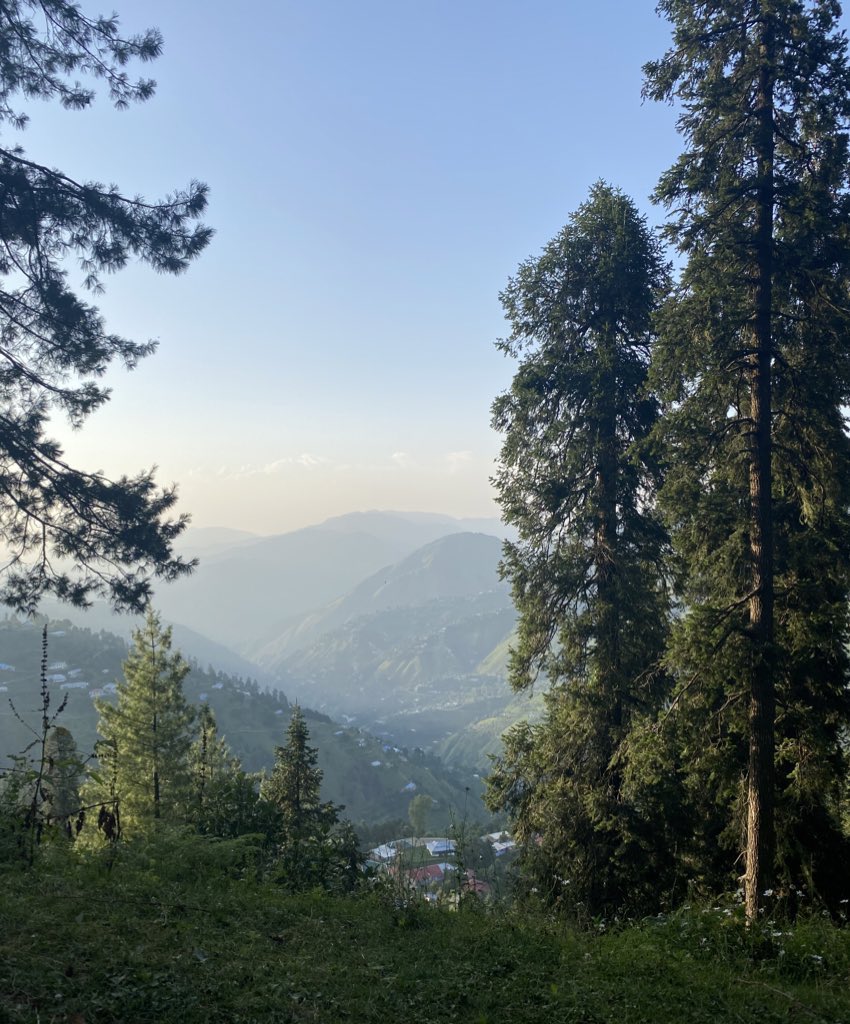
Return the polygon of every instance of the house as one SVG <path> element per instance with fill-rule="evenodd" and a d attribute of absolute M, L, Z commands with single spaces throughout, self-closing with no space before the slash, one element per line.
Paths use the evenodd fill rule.
<path fill-rule="evenodd" d="M 407 873 L 407 878 L 410 883 L 417 886 L 426 886 L 432 884 L 439 884 L 443 882 L 445 874 L 441 865 L 436 864 L 426 866 L 413 869 Z"/>
<path fill-rule="evenodd" d="M 383 844 L 369 851 L 369 858 L 381 862 L 385 862 L 394 859 L 397 855 L 397 851 L 394 845 L 390 844 Z"/>
<path fill-rule="evenodd" d="M 425 845 L 430 855 L 434 857 L 442 856 L 455 853 L 456 845 L 453 840 L 446 838 L 435 838 L 426 842 Z"/>

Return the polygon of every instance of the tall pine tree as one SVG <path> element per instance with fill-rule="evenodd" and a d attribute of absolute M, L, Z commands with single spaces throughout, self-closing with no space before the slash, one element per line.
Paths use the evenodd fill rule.
<path fill-rule="evenodd" d="M 116 704 L 100 698 L 96 703 L 100 716 L 98 730 L 112 753 L 115 790 L 119 803 L 122 828 L 132 833 L 160 820 L 177 821 L 185 819 L 190 802 L 191 786 L 189 757 L 194 733 L 195 713 L 184 697 L 182 686 L 190 667 L 180 653 L 171 651 L 171 628 L 163 629 L 158 615 L 149 610 L 143 627 L 134 632 L 132 646 L 124 666 L 124 680 L 118 684 Z"/>
<path fill-rule="evenodd" d="M 681 681 L 676 710 L 684 717 L 695 794 L 711 788 L 725 815 L 727 840 L 742 845 L 747 912 L 752 918 L 780 875 L 795 887 L 809 876 L 826 885 L 817 847 L 841 851 L 835 800 L 844 771 L 841 735 L 850 714 L 847 689 L 848 587 L 850 580 L 850 453 L 842 410 L 850 399 L 848 131 L 850 79 L 839 4 L 830 0 L 660 0 L 659 9 L 673 24 L 673 46 L 661 60 L 645 67 L 647 96 L 678 102 L 685 152 L 659 182 L 656 198 L 671 210 L 669 234 L 686 260 L 678 287 L 663 311 L 655 372 L 668 404 L 666 434 L 672 467 L 662 496 L 679 558 L 680 592 L 686 611 L 674 633 L 669 662 Z M 723 834 L 717 821 L 705 847 Z"/>
<path fill-rule="evenodd" d="M 661 572 L 665 535 L 651 507 L 658 471 L 646 442 L 656 420 L 656 403 L 646 392 L 652 316 L 668 275 L 658 244 L 632 202 L 620 192 L 600 182 L 539 259 L 527 260 L 501 296 L 511 333 L 500 349 L 520 361 L 511 388 L 494 402 L 493 423 L 505 436 L 496 483 L 505 521 L 516 528 L 519 540 L 505 544 L 501 573 L 510 580 L 520 622 L 509 665 L 512 686 L 524 690 L 542 675 L 549 684 L 544 722 L 514 729 L 489 781 L 491 806 L 510 810 L 536 883 L 557 899 L 579 902 L 594 913 L 638 905 L 658 882 L 661 831 L 640 809 L 624 745 L 636 723 L 650 717 L 662 698 L 663 686 L 656 669 L 665 643 L 666 607 Z"/>
<path fill-rule="evenodd" d="M 273 771 L 261 788 L 262 798 L 275 808 L 279 816 L 279 834 L 277 866 L 281 883 L 292 889 L 301 889 L 316 885 L 333 885 L 348 889 L 353 885 L 359 856 L 356 837 L 349 822 L 339 822 L 339 813 L 343 808 L 330 802 L 321 802 L 321 785 L 323 774 L 319 767 L 317 749 L 309 745 L 309 732 L 303 712 L 296 704 L 292 710 L 286 744 L 276 748 Z"/>

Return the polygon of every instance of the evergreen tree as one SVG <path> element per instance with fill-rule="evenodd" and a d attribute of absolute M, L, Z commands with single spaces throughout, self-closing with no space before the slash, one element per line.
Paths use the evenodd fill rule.
<path fill-rule="evenodd" d="M 778 822 L 780 869 L 791 890 L 818 871 L 818 847 L 837 855 L 843 846 L 835 808 L 845 771 L 841 738 L 850 714 L 847 685 L 848 587 L 850 580 L 850 452 L 842 411 L 850 398 L 848 128 L 850 117 L 850 71 L 838 2 L 801 0 L 660 0 L 659 9 L 673 23 L 673 46 L 661 61 L 646 65 L 646 95 L 680 103 L 685 152 L 661 180 L 655 197 L 673 211 L 668 233 L 687 260 L 678 287 L 662 313 L 655 373 L 668 404 L 665 432 L 672 466 L 662 496 L 678 556 L 680 592 L 686 611 L 674 632 L 669 661 L 680 682 L 676 704 L 694 791 L 722 811 L 708 816 L 704 850 L 743 843 L 747 912 L 752 918 L 776 883 Z"/>
<path fill-rule="evenodd" d="M 197 734 L 189 753 L 189 766 L 194 794 L 192 802 L 197 812 L 202 815 L 213 792 L 228 776 L 239 768 L 238 759 L 232 756 L 223 737 L 219 737 L 215 716 L 209 704 L 203 703 L 198 711 L 196 724 Z"/>
<path fill-rule="evenodd" d="M 309 745 L 309 732 L 301 707 L 294 705 L 288 730 L 286 746 L 276 748 L 274 765 L 270 778 L 264 782 L 261 792 L 263 798 L 275 808 L 279 815 L 280 829 L 277 865 L 282 883 L 291 888 L 306 888 L 312 885 L 340 885 L 347 889 L 353 885 L 358 858 L 357 839 L 349 822 L 339 823 L 339 812 L 344 808 L 329 802 L 322 803 L 320 793 L 323 774 L 318 765 L 317 749 Z"/>
<path fill-rule="evenodd" d="M 202 704 L 197 718 L 196 737 L 189 751 L 189 766 L 191 781 L 190 819 L 200 833 L 225 838 L 235 838 L 246 834 L 262 835 L 270 845 L 280 832 L 279 817 L 274 807 L 259 797 L 260 776 L 244 772 L 238 758 L 232 755 L 224 738 L 219 736 L 214 713 L 208 704 Z"/>
<path fill-rule="evenodd" d="M 186 523 L 166 517 L 176 501 L 173 489 L 157 490 L 150 472 L 115 480 L 69 467 L 59 446 L 44 435 L 49 416 L 65 415 L 75 427 L 107 400 L 110 391 L 97 381 L 116 360 L 130 368 L 155 349 L 152 343 L 138 344 L 108 332 L 98 309 L 72 289 L 64 261 L 75 258 L 85 273 L 85 288 L 96 293 L 102 277 L 136 258 L 163 272 L 180 273 L 207 244 L 211 231 L 194 223 L 206 208 L 206 187 L 195 183 L 155 204 L 124 196 L 115 186 L 77 180 L 26 158 L 18 144 L 0 146 L 0 478 L 0 539 L 13 555 L 0 587 L 0 602 L 31 612 L 45 591 L 81 605 L 93 594 L 107 596 L 117 608 L 142 608 L 151 594 L 150 577 L 174 578 L 191 568 L 173 553 L 172 542 Z M 23 129 L 28 117 L 17 104 L 32 99 L 56 99 L 69 110 L 83 110 L 93 102 L 96 92 L 78 79 L 102 80 L 113 103 L 119 108 L 150 97 L 155 85 L 150 79 L 132 80 L 125 69 L 134 60 L 147 61 L 159 56 L 162 40 L 155 30 L 131 37 L 121 36 L 116 17 L 88 17 L 71 0 L 11 0 L 0 5 L 0 125 L 6 132 Z"/>
<path fill-rule="evenodd" d="M 541 674 L 550 684 L 545 721 L 537 727 L 520 726 L 506 737 L 505 753 L 489 780 L 491 806 L 510 810 L 539 885 L 558 898 L 573 898 L 596 912 L 626 905 L 640 888 L 634 874 L 651 865 L 645 847 L 662 834 L 643 820 L 633 799 L 624 745 L 636 723 L 652 715 L 663 694 L 663 681 L 655 671 L 664 644 L 666 608 L 660 573 L 665 537 L 651 507 L 658 471 L 646 442 L 656 420 L 656 402 L 646 394 L 652 315 L 668 274 L 658 244 L 628 197 L 600 182 L 539 259 L 526 261 L 501 297 L 512 332 L 499 348 L 521 361 L 510 390 L 494 402 L 493 423 L 505 436 L 496 483 L 505 521 L 516 528 L 519 540 L 505 545 L 501 572 L 510 580 L 519 617 L 517 638 L 510 657 L 510 680 L 515 689 L 529 688 Z"/>
<path fill-rule="evenodd" d="M 191 794 L 189 760 L 195 714 L 184 698 L 182 686 L 190 667 L 180 653 L 171 651 L 171 628 L 163 629 L 158 615 L 149 610 L 143 627 L 134 632 L 132 646 L 124 666 L 124 680 L 117 686 L 117 704 L 101 699 L 95 703 L 101 717 L 98 730 L 113 754 L 115 783 L 123 829 L 140 830 L 161 819 L 175 821 L 185 817 Z"/>
<path fill-rule="evenodd" d="M 45 810 L 50 819 L 58 824 L 71 836 L 74 822 L 79 816 L 81 811 L 80 786 L 82 781 L 83 767 L 76 743 L 70 731 L 62 726 L 54 726 L 50 731 L 45 750 L 47 761 L 44 785 L 47 797 Z"/>

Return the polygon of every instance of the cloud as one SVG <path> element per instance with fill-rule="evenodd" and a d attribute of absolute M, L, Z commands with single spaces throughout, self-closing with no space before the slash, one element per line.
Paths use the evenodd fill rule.
<path fill-rule="evenodd" d="M 305 452 L 297 456 L 287 456 L 269 463 L 262 467 L 261 472 L 267 475 L 272 475 L 287 467 L 295 465 L 310 468 L 330 464 L 331 460 L 325 457 Z"/>
<path fill-rule="evenodd" d="M 291 467 L 302 467 L 306 469 L 311 469 L 332 464 L 332 459 L 306 452 L 296 456 L 286 456 L 264 464 L 247 463 L 236 467 L 223 464 L 213 471 L 214 476 L 222 479 L 237 480 L 261 476 L 273 476 Z M 197 476 L 201 475 L 201 468 L 191 470 L 190 475 Z"/>
<path fill-rule="evenodd" d="M 413 461 L 408 453 L 402 451 L 398 451 L 392 454 L 391 459 L 396 465 L 403 469 L 409 468 L 413 463 Z"/>
<path fill-rule="evenodd" d="M 472 460 L 473 456 L 473 452 L 468 450 L 460 451 L 450 452 L 445 455 L 445 460 L 447 464 L 449 473 L 454 474 L 460 472 L 466 464 Z"/>

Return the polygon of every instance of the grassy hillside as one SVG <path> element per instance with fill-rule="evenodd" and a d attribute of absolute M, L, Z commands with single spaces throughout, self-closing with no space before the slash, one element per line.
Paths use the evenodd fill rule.
<path fill-rule="evenodd" d="M 111 873 L 86 867 L 21 875 L 6 871 L 0 882 L 0 1020 L 12 1024 L 39 1021 L 57 1024 L 164 1024 L 284 1024 L 355 1021 L 359 1024 L 469 1022 L 473 1024 L 568 1024 L 786 1024 L 790 1021 L 843 1024 L 850 1020 L 850 932 L 816 918 L 793 927 L 745 929 L 737 917 L 708 909 L 595 934 L 556 925 L 532 913 L 490 911 L 470 905 L 457 912 L 414 904 L 399 909 L 389 892 L 349 898 L 322 895 L 286 896 L 272 885 L 209 874 L 210 866 L 155 848 L 125 852 L 123 865 Z"/>

